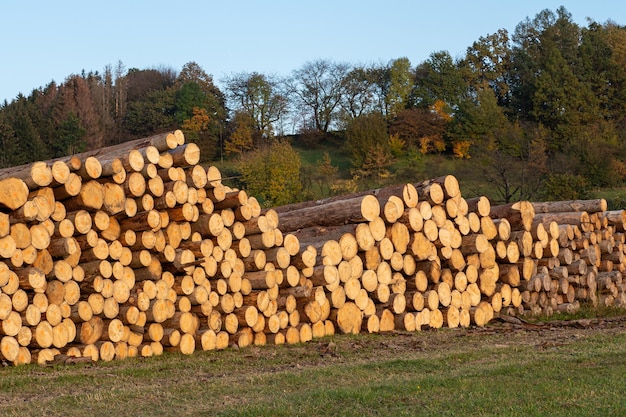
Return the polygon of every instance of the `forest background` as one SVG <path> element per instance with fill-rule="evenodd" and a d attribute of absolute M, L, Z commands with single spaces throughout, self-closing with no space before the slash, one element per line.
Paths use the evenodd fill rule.
<path fill-rule="evenodd" d="M 502 29 L 473 41 L 461 58 L 453 58 L 447 50 L 434 52 L 426 60 L 414 65 L 404 56 L 387 62 L 360 65 L 315 58 L 284 77 L 252 71 L 232 74 L 218 83 L 196 62 L 189 62 L 179 71 L 164 66 L 146 69 L 126 68 L 121 61 L 100 71 L 69 75 L 62 83 L 52 82 L 0 105 L 0 168 L 24 164 L 111 145 L 173 129 L 182 129 L 188 141 L 199 144 L 204 163 L 218 166 L 231 185 L 246 189 L 268 207 L 403 182 L 414 182 L 444 174 L 457 175 L 467 197 L 486 195 L 496 203 L 525 199 L 547 201 L 605 196 L 613 209 L 626 207 L 626 28 L 613 21 L 602 23 L 589 20 L 586 26 L 577 25 L 563 6 L 554 11 L 547 9 L 520 22 L 512 33 Z"/>

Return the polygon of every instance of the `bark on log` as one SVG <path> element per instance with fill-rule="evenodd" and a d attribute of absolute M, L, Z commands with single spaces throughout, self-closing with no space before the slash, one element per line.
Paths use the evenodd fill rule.
<path fill-rule="evenodd" d="M 289 211 L 290 212 L 279 213 L 279 227 L 282 232 L 292 232 L 304 228 L 315 226 L 335 226 L 350 223 L 359 223 L 371 221 L 378 217 L 380 213 L 380 205 L 377 199 L 370 195 L 348 200 L 340 200 L 318 206 Z"/>

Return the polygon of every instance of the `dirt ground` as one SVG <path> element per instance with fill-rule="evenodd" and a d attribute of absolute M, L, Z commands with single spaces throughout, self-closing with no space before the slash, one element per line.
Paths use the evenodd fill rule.
<path fill-rule="evenodd" d="M 361 359 L 364 351 L 369 351 L 374 357 L 384 351 L 395 350 L 399 352 L 404 351 L 437 352 L 462 350 L 472 345 L 478 346 L 487 343 L 503 348 L 513 346 L 531 346 L 537 349 L 547 349 L 570 343 L 575 340 L 602 334 L 606 335 L 626 333 L 626 316 L 585 319 L 530 323 L 514 317 L 497 318 L 484 327 L 478 327 L 451 329 L 427 330 L 419 332 L 407 332 L 397 331 L 378 337 L 371 337 L 354 339 L 338 338 L 335 342 L 313 341 L 322 356 L 337 356 L 336 352 L 341 351 L 345 353 L 351 350 L 360 351 Z"/>

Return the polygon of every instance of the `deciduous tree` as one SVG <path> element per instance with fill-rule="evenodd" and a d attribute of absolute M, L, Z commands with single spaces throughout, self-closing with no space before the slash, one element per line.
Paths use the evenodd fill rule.
<path fill-rule="evenodd" d="M 411 71 L 411 65 L 409 59 L 405 57 L 392 60 L 389 66 L 389 77 L 390 85 L 385 100 L 388 117 L 393 118 L 407 107 L 410 94 L 414 84 L 414 76 Z"/>
<path fill-rule="evenodd" d="M 365 162 L 368 156 L 374 147 L 378 146 L 382 149 L 389 151 L 388 140 L 389 136 L 385 119 L 379 112 L 372 112 L 354 119 L 348 124 L 346 131 L 346 150 L 350 153 L 352 165 L 355 169 L 359 169 Z"/>
<path fill-rule="evenodd" d="M 346 74 L 344 81 L 344 92 L 340 103 L 341 109 L 341 114 L 340 118 L 344 126 L 351 120 L 367 112 L 374 110 L 375 96 L 375 81 L 373 77 L 373 72 L 370 68 L 360 67 L 355 67 Z"/>
<path fill-rule="evenodd" d="M 271 139 L 275 133 L 274 124 L 280 120 L 286 113 L 288 102 L 286 95 L 281 90 L 281 83 L 276 78 L 254 72 L 252 73 L 241 73 L 233 75 L 226 80 L 227 89 L 234 109 L 238 111 L 244 111 L 248 113 L 255 124 L 255 128 L 260 132 L 259 138 Z"/>
<path fill-rule="evenodd" d="M 448 118 L 433 109 L 421 108 L 412 108 L 401 111 L 393 120 L 389 128 L 389 132 L 396 135 L 406 142 L 407 146 L 420 150 L 423 154 L 437 152 L 443 152 L 445 149 L 444 136 Z"/>
<path fill-rule="evenodd" d="M 349 69 L 349 64 L 339 63 L 320 59 L 305 63 L 302 67 L 294 71 L 291 78 L 287 81 L 288 91 L 294 95 L 296 107 L 304 111 L 308 112 L 308 116 L 316 129 L 324 133 L 328 132 L 336 120 L 339 108 L 345 89 L 345 79 Z"/>
<path fill-rule="evenodd" d="M 508 73 L 511 63 L 511 53 L 510 42 L 508 32 L 504 29 L 500 29 L 496 33 L 481 37 L 476 41 L 467 49 L 465 57 L 459 64 L 470 89 L 472 89 L 474 94 L 483 89 L 492 88 L 500 106 L 504 106 L 508 104 L 509 98 L 509 86 Z"/>
<path fill-rule="evenodd" d="M 230 124 L 229 134 L 224 143 L 224 150 L 227 155 L 236 154 L 241 154 L 252 149 L 254 145 L 254 129 L 253 122 L 249 114 L 245 112 L 236 112 Z"/>
<path fill-rule="evenodd" d="M 439 51 L 431 54 L 428 60 L 419 65 L 416 69 L 415 76 L 415 86 L 411 94 L 410 101 L 411 105 L 417 107 L 429 108 L 438 100 L 443 101 L 451 110 L 455 110 L 458 106 L 460 102 L 466 98 L 468 93 L 468 87 L 459 66 L 453 59 L 448 51 Z"/>

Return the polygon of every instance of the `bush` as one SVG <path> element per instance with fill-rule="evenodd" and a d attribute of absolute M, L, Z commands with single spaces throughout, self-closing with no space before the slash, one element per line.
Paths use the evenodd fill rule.
<path fill-rule="evenodd" d="M 549 201 L 571 200 L 578 199 L 585 199 L 589 198 L 589 186 L 587 180 L 583 177 L 579 175 L 567 174 L 555 174 L 553 173 L 548 175 L 547 179 L 545 180 L 542 195 L 542 199 Z"/>
<path fill-rule="evenodd" d="M 276 141 L 268 146 L 243 154 L 236 165 L 241 175 L 241 180 L 249 194 L 257 198 L 264 206 L 268 207 L 288 204 L 299 201 L 302 195 L 302 185 L 300 179 L 301 160 L 299 155 L 288 142 L 282 142 Z"/>

